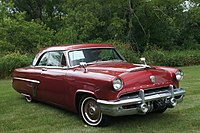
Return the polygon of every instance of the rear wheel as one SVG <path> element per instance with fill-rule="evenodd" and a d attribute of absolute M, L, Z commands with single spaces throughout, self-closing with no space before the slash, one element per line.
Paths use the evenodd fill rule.
<path fill-rule="evenodd" d="M 91 126 L 106 126 L 108 123 L 108 116 L 103 115 L 100 108 L 97 103 L 96 99 L 94 97 L 88 96 L 83 96 L 80 101 L 79 104 L 79 111 L 82 118 L 84 122 Z"/>

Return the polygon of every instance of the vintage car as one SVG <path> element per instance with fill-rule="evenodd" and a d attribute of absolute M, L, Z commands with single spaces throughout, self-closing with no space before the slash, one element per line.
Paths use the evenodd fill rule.
<path fill-rule="evenodd" d="M 109 116 L 120 116 L 138 114 L 145 114 L 149 112 L 163 113 L 168 108 L 172 108 L 182 101 L 186 91 L 179 86 L 179 81 L 183 79 L 183 72 L 177 68 L 155 66 L 151 66 L 146 63 L 145 58 L 141 58 L 142 64 L 136 64 L 128 63 L 117 51 L 111 44 L 80 44 L 78 45 L 71 45 L 55 46 L 47 48 L 38 53 L 35 58 L 32 65 L 28 67 L 15 69 L 13 73 L 13 80 L 12 84 L 14 89 L 23 95 L 28 102 L 35 100 L 55 105 L 80 114 L 84 122 L 92 126 L 103 126 L 108 124 Z"/>

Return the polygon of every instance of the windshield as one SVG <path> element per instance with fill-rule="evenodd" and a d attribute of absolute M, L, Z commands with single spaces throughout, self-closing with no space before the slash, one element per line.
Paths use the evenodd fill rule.
<path fill-rule="evenodd" d="M 92 49 L 85 49 L 70 51 L 69 54 L 69 58 L 70 64 L 71 66 L 75 66 L 80 64 L 80 62 L 92 63 L 102 61 L 109 61 L 118 60 L 123 61 L 123 58 L 118 54 L 114 48 L 96 48 Z"/>

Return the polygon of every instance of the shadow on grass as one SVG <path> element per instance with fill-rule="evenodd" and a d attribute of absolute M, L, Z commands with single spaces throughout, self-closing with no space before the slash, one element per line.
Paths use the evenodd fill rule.
<path fill-rule="evenodd" d="M 63 114 L 75 117 L 79 117 L 78 113 L 73 112 L 69 111 L 66 109 L 56 105 L 48 103 L 42 101 L 34 100 L 30 103 L 27 102 L 23 96 L 19 96 L 15 99 L 18 100 L 24 103 L 24 104 L 33 105 L 38 107 L 42 109 L 48 110 L 52 110 L 53 112 L 57 112 Z"/>
<path fill-rule="evenodd" d="M 168 124 L 167 121 L 176 121 L 177 114 L 172 113 L 168 111 L 166 111 L 166 112 L 162 114 L 156 113 L 149 113 L 145 115 L 132 115 L 128 116 L 112 117 L 111 118 L 110 124 L 106 127 L 102 127 L 106 129 L 118 130 L 127 129 L 132 128 L 130 129 L 137 128 L 135 129 L 141 128 L 145 128 L 153 126 L 154 127 L 159 127 L 157 126 Z M 65 119 L 65 121 L 69 120 L 73 121 L 74 124 L 77 123 L 77 125 L 72 125 L 70 126 L 75 127 L 84 128 L 84 125 L 87 125 L 83 122 L 82 122 L 81 118 L 78 113 L 71 112 L 67 110 L 54 105 L 38 101 L 34 101 L 33 103 L 27 103 L 23 96 L 19 96 L 14 100 L 18 100 L 20 103 L 27 104 L 28 107 L 32 107 L 35 106 L 38 110 L 39 108 L 39 112 L 42 111 L 47 112 L 51 114 L 53 111 L 53 116 L 54 114 L 54 113 Z M 93 130 L 93 128 L 89 126 L 86 127 L 88 128 Z M 101 127 L 99 128 L 95 128 L 98 130 L 100 129 L 101 131 Z M 67 127 L 61 127 L 65 129 Z"/>
<path fill-rule="evenodd" d="M 127 127 L 125 128 L 132 127 L 130 128 L 146 127 L 157 126 L 162 124 L 166 124 L 166 121 L 170 121 L 175 122 L 176 120 L 177 115 L 175 114 L 170 113 L 166 111 L 165 113 L 148 113 L 144 115 L 133 115 L 125 116 L 115 117 L 111 117 L 111 121 L 110 126 L 117 127 Z"/>

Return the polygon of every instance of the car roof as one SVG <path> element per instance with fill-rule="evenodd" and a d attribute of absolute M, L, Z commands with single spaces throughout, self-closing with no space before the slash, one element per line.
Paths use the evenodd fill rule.
<path fill-rule="evenodd" d="M 112 48 L 114 47 L 110 44 L 73 44 L 75 45 L 63 44 L 65 45 L 60 45 L 48 47 L 41 50 L 35 57 L 33 63 L 33 67 L 37 62 L 38 60 L 43 53 L 51 51 L 58 51 L 73 50 L 83 49 L 92 48 Z"/>
<path fill-rule="evenodd" d="M 45 52 L 49 51 L 64 50 L 73 50 L 78 49 L 93 48 L 112 48 L 114 47 L 110 44 L 76 44 L 72 45 L 66 44 L 64 45 L 52 46 L 44 49 L 40 52 L 45 51 Z"/>

